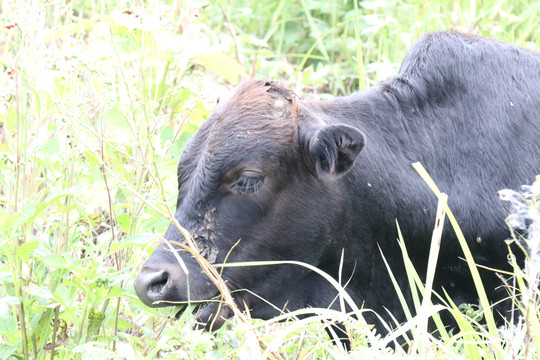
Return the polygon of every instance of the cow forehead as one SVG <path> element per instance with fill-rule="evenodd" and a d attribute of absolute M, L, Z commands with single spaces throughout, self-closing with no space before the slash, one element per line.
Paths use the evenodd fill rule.
<path fill-rule="evenodd" d="M 284 87 L 274 88 L 261 81 L 251 81 L 240 85 L 229 97 L 219 102 L 214 111 L 184 150 L 179 163 L 179 180 L 187 188 L 211 187 L 210 182 L 229 170 L 244 165 L 258 167 L 281 163 L 284 157 L 292 157 L 294 139 L 297 126 L 297 102 L 288 95 L 293 93 Z M 197 187 L 193 186 L 192 182 L 197 183 Z"/>
<path fill-rule="evenodd" d="M 201 158 L 208 165 L 212 164 L 225 170 L 241 164 L 253 164 L 258 163 L 262 164 L 266 158 L 267 161 L 275 160 L 289 153 L 292 149 L 296 129 L 289 124 L 283 124 L 275 123 L 269 124 L 256 118 L 250 117 L 246 117 L 230 123 L 225 126 L 215 127 L 207 139 L 207 143 L 204 151 L 200 153 Z"/>
<path fill-rule="evenodd" d="M 272 82 L 258 81 L 248 81 L 241 84 L 227 97 L 217 105 L 213 115 L 214 120 L 218 126 L 229 127 L 238 127 L 241 129 L 272 128 L 275 126 L 294 125 L 297 118 L 297 110 L 298 106 L 295 95 L 286 87 Z"/>
<path fill-rule="evenodd" d="M 208 120 L 210 130 L 207 137 L 207 143 L 208 149 L 215 150 L 225 147 L 240 151 L 244 150 L 265 151 L 265 149 L 278 149 L 292 142 L 297 123 L 298 104 L 292 97 L 292 92 L 285 87 L 276 85 L 268 86 L 268 82 L 258 81 L 251 81 L 242 84 L 227 98 L 220 102 Z"/>

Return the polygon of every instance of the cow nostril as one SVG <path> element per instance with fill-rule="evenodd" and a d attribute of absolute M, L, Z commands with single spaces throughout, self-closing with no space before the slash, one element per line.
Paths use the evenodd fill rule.
<path fill-rule="evenodd" d="M 162 272 L 152 279 L 148 285 L 148 291 L 149 295 L 158 295 L 162 293 L 164 288 L 165 288 L 169 280 L 169 273 L 166 271 L 162 271 Z"/>
<path fill-rule="evenodd" d="M 165 300 L 169 297 L 172 290 L 172 278 L 170 272 L 164 269 L 155 269 L 147 267 L 142 269 L 141 273 L 136 277 L 134 284 L 135 291 L 142 302 L 151 307 L 162 306 L 161 301 Z"/>

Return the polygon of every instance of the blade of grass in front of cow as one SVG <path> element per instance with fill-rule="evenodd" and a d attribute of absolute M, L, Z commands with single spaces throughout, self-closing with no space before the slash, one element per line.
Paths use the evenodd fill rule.
<path fill-rule="evenodd" d="M 298 336 L 305 336 L 301 334 L 311 324 L 316 324 L 319 329 L 320 337 L 316 342 L 316 346 L 312 348 L 323 349 L 326 353 L 334 354 L 331 358 L 338 358 L 347 352 L 339 343 L 339 338 L 332 342 L 326 337 L 325 327 L 333 323 L 340 322 L 356 329 L 367 327 L 357 319 L 350 315 L 337 310 L 316 308 L 306 308 L 286 313 L 264 321 L 248 324 L 244 331 L 258 329 L 263 330 L 279 323 L 279 331 L 274 332 L 271 339 L 264 347 L 264 354 L 259 358 L 263 359 L 268 358 L 269 354 L 275 354 L 286 341 L 292 341 L 291 337 L 298 333 Z M 245 290 L 254 296 L 258 296 L 248 290 Z M 277 307 L 276 311 L 281 311 Z M 232 321 L 236 326 L 235 320 Z M 260 300 L 266 301 L 264 298 Z M 270 306 L 274 305 L 268 303 Z"/>
<path fill-rule="evenodd" d="M 370 332 L 373 326 L 367 324 L 361 319 L 355 318 L 354 314 L 348 313 L 342 310 L 336 310 L 328 308 L 306 308 L 297 310 L 290 312 L 283 312 L 283 309 L 278 308 L 273 304 L 269 302 L 265 299 L 247 289 L 243 290 L 263 302 L 282 314 L 258 324 L 253 324 L 252 327 L 257 328 L 269 326 L 271 324 L 285 322 L 292 320 L 296 321 L 301 320 L 305 320 L 309 318 L 316 323 L 341 323 L 347 325 L 347 330 L 352 329 L 357 333 L 359 329 L 364 329 L 359 334 L 372 340 L 373 342 L 373 338 L 365 332 Z M 339 338 L 335 334 L 330 338 L 334 339 L 334 344 L 343 350 Z M 384 348 L 383 344 L 379 342 L 378 345 L 372 345 L 375 347 Z M 385 326 L 384 321 L 378 314 L 374 313 Z M 281 330 L 287 332 L 290 325 L 287 325 Z M 331 327 L 329 332 L 333 333 Z M 396 348 L 400 345 L 396 343 Z M 362 312 L 370 310 L 361 310 Z M 258 265 L 257 261 L 254 265 Z M 386 327 L 390 330 L 388 326 Z"/>
<path fill-rule="evenodd" d="M 525 346 L 525 353 L 527 354 L 529 350 L 529 346 L 534 343 L 535 349 L 531 350 L 540 355 L 540 310 L 539 297 L 540 297 L 538 285 L 539 279 L 538 278 L 533 281 L 526 282 L 524 270 L 519 267 L 508 243 L 509 254 L 511 254 L 510 258 L 510 262 L 513 268 L 514 277 L 518 287 L 514 291 L 512 295 L 521 294 L 519 297 L 513 296 L 514 303 L 522 314 L 525 320 L 523 326 L 527 326 L 526 339 L 521 339 L 521 343 Z M 510 324 L 508 326 L 516 333 L 516 325 Z M 535 255 L 532 253 L 527 256 L 527 262 L 533 261 L 529 258 Z"/>
<path fill-rule="evenodd" d="M 409 257 L 408 253 L 399 225 L 396 220 L 396 224 L 398 233 L 398 244 L 401 250 L 408 281 L 412 295 L 413 299 L 413 303 L 417 314 L 419 314 L 421 310 L 420 295 L 419 297 L 418 290 L 421 294 L 425 293 L 424 285 L 413 264 Z M 441 336 L 446 337 L 448 336 L 447 332 L 443 323 L 442 322 L 437 312 L 433 316 L 433 320 Z"/>
<path fill-rule="evenodd" d="M 379 245 L 379 251 L 384 262 L 389 275 L 401 305 L 403 310 L 404 310 L 405 316 L 407 321 L 410 321 L 413 317 L 410 311 L 409 307 L 401 289 L 395 277 L 391 268 L 386 259 L 383 252 L 382 251 Z"/>
<path fill-rule="evenodd" d="M 278 322 L 287 321 L 287 326 L 283 327 L 280 331 L 275 334 L 271 341 L 267 344 L 268 346 L 262 358 L 266 358 L 272 350 L 276 351 L 285 340 L 295 334 L 300 332 L 311 325 L 316 325 L 320 328 L 322 332 L 333 323 L 339 322 L 347 324 L 352 327 L 360 327 L 364 326 L 356 319 L 349 315 L 337 310 L 316 308 L 308 308 L 293 311 L 289 313 L 281 315 L 273 319 L 268 320 L 261 323 L 252 325 L 254 327 L 265 327 Z M 327 352 L 336 355 L 346 353 L 336 336 L 337 341 L 335 344 L 328 340 L 326 341 L 317 343 L 316 346 L 322 348 Z M 336 353 L 336 344 L 339 351 Z M 295 321 L 288 321 L 292 319 Z"/>
<path fill-rule="evenodd" d="M 497 329 L 491 307 L 481 279 L 474 259 L 467 244 L 467 242 L 450 208 L 447 208 L 447 216 L 453 228 L 464 255 L 472 276 L 479 298 L 480 304 L 484 313 L 489 332 L 493 337 L 497 337 L 498 335 Z M 419 174 L 426 183 L 435 194 L 438 197 L 442 194 L 423 166 L 419 163 L 414 163 L 413 167 Z"/>
<path fill-rule="evenodd" d="M 472 326 L 476 322 L 472 319 L 467 317 L 461 312 L 456 304 L 452 300 L 446 291 L 443 290 L 451 308 L 451 313 L 459 327 L 460 331 L 456 336 L 460 336 L 464 339 L 462 345 L 467 359 L 481 359 L 483 354 L 490 354 L 486 346 L 486 341 L 481 338 L 482 335 Z M 488 345 L 498 348 L 499 347 L 499 343 L 494 341 Z M 482 329 L 481 325 L 477 323 L 477 329 Z M 501 355 L 503 349 L 499 349 Z M 489 334 L 484 334 L 485 338 Z"/>
<path fill-rule="evenodd" d="M 421 322 L 424 317 L 431 318 L 429 317 L 435 318 L 439 312 L 446 309 L 446 307 L 442 305 L 438 304 L 428 307 L 424 312 L 424 314 L 414 316 L 412 319 L 398 326 L 388 334 L 385 338 L 381 340 L 383 349 L 389 345 L 389 344 L 393 343 L 396 349 L 400 348 L 401 344 L 400 338 L 404 338 L 409 344 L 411 340 L 407 337 L 407 333 L 415 331 Z M 426 356 L 428 354 L 421 354 L 422 356 Z M 392 318 L 392 313 L 388 315 Z M 433 337 L 433 342 L 437 342 Z"/>
<path fill-rule="evenodd" d="M 194 257 L 207 277 L 211 280 L 218 289 L 223 299 L 227 305 L 240 320 L 245 323 L 248 322 L 243 313 L 238 307 L 234 301 L 228 288 L 224 281 L 221 277 L 215 266 L 209 263 L 208 260 L 201 255 L 195 245 L 191 236 L 178 222 L 171 213 L 171 221 L 179 230 L 187 242 L 187 245 L 177 242 L 171 241 L 171 243 L 188 252 Z M 176 253 L 176 250 L 172 250 Z M 180 258 L 175 255 L 178 259 Z"/>
<path fill-rule="evenodd" d="M 431 296 L 433 287 L 433 283 L 435 276 L 436 266 L 440 248 L 443 229 L 444 227 L 445 213 L 447 206 L 447 194 L 441 193 L 439 197 L 436 215 L 435 226 L 433 231 L 428 259 L 428 264 L 426 274 L 425 287 L 423 293 L 423 298 L 419 314 L 422 318 L 418 325 L 414 343 L 412 344 L 411 353 L 415 354 L 417 347 L 420 354 L 423 354 L 425 349 L 427 338 L 428 317 L 423 316 L 428 308 L 432 306 Z"/>
<path fill-rule="evenodd" d="M 222 264 L 215 264 L 215 268 L 226 267 L 234 267 L 257 266 L 266 266 L 285 265 L 283 264 L 302 266 L 320 275 L 336 289 L 340 297 L 342 297 L 348 306 L 352 309 L 352 313 L 364 324 L 367 324 L 362 315 L 362 311 L 346 291 L 334 278 L 315 266 L 306 263 L 295 261 L 258 261 L 254 262 L 242 262 Z M 366 334 L 372 343 L 375 343 L 371 333 L 367 332 Z"/>
<path fill-rule="evenodd" d="M 206 275 L 214 284 L 218 289 L 221 295 L 223 301 L 220 301 L 220 305 L 217 313 L 219 313 L 224 302 L 234 314 L 237 319 L 249 329 L 250 319 L 236 304 L 227 285 L 218 272 L 217 267 L 209 263 L 207 259 L 200 255 L 189 233 L 181 226 L 170 212 L 171 222 L 177 227 L 188 243 L 188 246 L 181 243 L 173 242 L 172 243 L 189 252 L 197 261 Z M 256 338 L 259 346 L 261 346 L 266 349 L 268 346 L 255 331 L 249 333 Z M 278 354 L 271 351 L 272 355 L 277 359 L 282 359 Z M 213 318 L 210 328 L 212 327 L 217 318 Z"/>
<path fill-rule="evenodd" d="M 396 218 L 396 227 L 398 234 L 397 242 L 401 250 L 407 277 L 408 284 L 409 284 L 414 307 L 417 313 L 420 308 L 420 298 L 418 292 L 418 288 L 422 287 L 420 279 L 410 258 L 408 254 L 400 227 L 398 222 Z"/>
<path fill-rule="evenodd" d="M 349 283 L 352 277 L 352 274 L 351 276 L 343 286 L 343 281 L 342 277 L 343 269 L 344 256 L 345 254 L 344 249 L 342 249 L 338 273 L 338 283 L 339 283 L 341 287 L 345 288 Z M 329 307 L 331 307 L 335 301 L 339 301 L 340 308 L 342 312 L 347 312 L 345 304 L 345 302 L 342 296 L 338 295 L 332 302 Z M 352 342 L 352 337 L 351 330 L 348 326 L 346 330 L 349 341 Z M 329 330 L 330 328 L 331 333 L 334 338 L 338 339 L 338 338 L 335 334 L 334 330 L 330 326 Z M 341 342 L 340 345 L 342 345 Z M 337 343 L 340 341 L 336 342 Z"/>
<path fill-rule="evenodd" d="M 331 284 L 345 300 L 355 314 L 359 314 L 362 313 L 351 297 L 335 279 L 320 269 L 309 264 L 297 261 L 284 260 L 282 261 L 262 261 L 244 262 L 240 262 L 221 264 L 217 264 L 213 265 L 217 268 L 226 267 L 237 267 L 256 266 L 260 266 L 289 265 L 295 265 L 305 267 L 321 276 Z"/>
<path fill-rule="evenodd" d="M 531 323 L 530 327 L 532 331 L 530 332 L 530 336 L 534 342 L 535 347 L 535 351 L 534 355 L 539 356 L 540 352 L 540 323 L 539 318 L 540 310 L 538 304 L 536 304 L 535 310 L 530 312 L 531 319 Z"/>

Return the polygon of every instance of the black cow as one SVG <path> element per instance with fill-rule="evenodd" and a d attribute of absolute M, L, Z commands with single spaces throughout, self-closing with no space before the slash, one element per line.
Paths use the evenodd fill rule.
<path fill-rule="evenodd" d="M 477 264 L 508 270 L 505 215 L 496 193 L 503 188 L 517 189 L 540 172 L 540 55 L 496 40 L 453 32 L 443 32 L 423 36 L 406 55 L 397 77 L 366 91 L 327 101 L 302 101 L 283 85 L 266 81 L 244 81 L 229 97 L 218 103 L 215 110 L 184 148 L 178 166 L 179 194 L 175 219 L 191 233 L 198 248 L 211 264 L 228 263 L 262 260 L 296 260 L 313 265 L 338 279 L 342 254 L 341 280 L 354 300 L 384 316 L 388 310 L 401 322 L 405 315 L 380 254 L 384 253 L 406 296 L 411 297 L 397 240 L 396 218 L 399 223 L 410 256 L 419 273 L 425 272 L 438 199 L 410 165 L 421 161 L 441 190 L 449 195 L 449 205 L 460 224 Z M 223 278 L 240 308 L 249 307 L 252 317 L 267 319 L 279 314 L 278 308 L 292 310 L 307 307 L 339 307 L 334 287 L 316 273 L 295 265 L 223 268 Z M 189 253 L 178 251 L 189 272 L 187 277 L 169 246 L 162 243 L 144 265 L 134 284 L 141 301 L 150 306 L 165 306 L 168 302 L 210 300 L 220 294 Z M 457 303 L 477 303 L 476 292 L 453 230 L 445 226 L 434 286 L 439 293 L 443 287 Z M 481 271 L 488 296 L 493 303 L 506 296 L 499 279 L 491 271 Z M 213 301 L 196 315 L 203 323 L 218 313 L 218 304 Z M 169 241 L 186 243 L 177 226 L 171 225 L 163 237 Z M 220 326 L 231 311 L 222 310 L 213 327 Z M 276 306 L 271 307 L 259 297 Z"/>

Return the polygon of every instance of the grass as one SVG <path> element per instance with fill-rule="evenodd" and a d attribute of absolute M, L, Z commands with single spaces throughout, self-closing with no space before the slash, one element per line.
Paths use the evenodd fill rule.
<path fill-rule="evenodd" d="M 210 113 L 216 99 L 243 78 L 270 77 L 290 84 L 300 96 L 321 98 L 345 94 L 374 85 L 395 73 L 405 52 L 422 32 L 452 28 L 468 31 L 540 50 L 540 4 L 527 1 L 363 1 L 358 3 L 333 0 L 185 2 L 107 2 L 91 1 L 4 1 L 0 6 L 0 359 L 123 358 L 127 359 L 176 358 L 269 358 L 296 359 L 344 357 L 344 352 L 332 344 L 319 320 L 336 316 L 348 323 L 356 356 L 405 358 L 405 351 L 383 349 L 392 336 L 366 347 L 369 329 L 353 318 L 320 310 L 306 319 L 281 324 L 237 319 L 213 335 L 192 330 L 193 319 L 187 314 L 173 321 L 174 310 L 147 309 L 135 296 L 132 283 L 139 265 L 152 251 L 167 226 L 176 194 L 176 161 L 184 143 Z M 495 358 L 495 350 L 512 358 L 537 358 L 540 347 L 537 290 L 531 286 L 537 275 L 515 267 L 517 293 L 530 295 L 514 301 L 526 320 L 502 337 L 492 328 L 486 333 L 450 304 L 462 330 L 441 340 L 431 338 L 417 325 L 423 341 L 414 346 L 418 355 L 428 358 Z M 418 307 L 435 314 L 421 288 L 418 292 Z M 415 309 L 411 309 L 411 322 L 398 329 L 416 328 Z M 413 268 L 409 267 L 411 286 L 417 287 Z M 538 210 L 537 199 L 529 195 L 527 202 Z"/>

